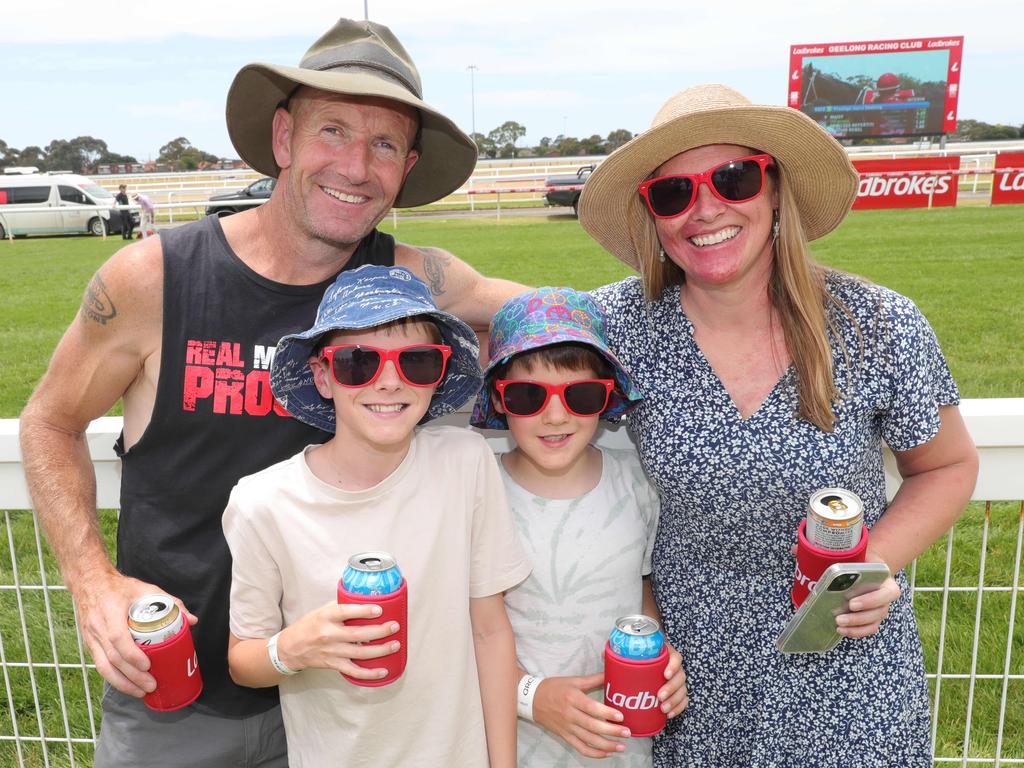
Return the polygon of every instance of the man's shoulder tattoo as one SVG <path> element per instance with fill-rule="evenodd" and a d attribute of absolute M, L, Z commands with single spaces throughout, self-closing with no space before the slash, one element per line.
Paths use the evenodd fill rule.
<path fill-rule="evenodd" d="M 440 249 L 429 247 L 418 247 L 423 256 L 423 267 L 431 293 L 436 296 L 444 294 L 446 290 L 445 283 L 446 277 L 445 270 L 452 260 L 452 255 Z"/>
<path fill-rule="evenodd" d="M 102 324 L 106 324 L 117 316 L 117 311 L 108 293 L 105 284 L 97 272 L 88 286 L 81 307 L 83 318 Z"/>

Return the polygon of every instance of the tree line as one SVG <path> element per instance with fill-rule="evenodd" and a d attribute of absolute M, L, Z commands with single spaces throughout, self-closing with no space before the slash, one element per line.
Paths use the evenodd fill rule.
<path fill-rule="evenodd" d="M 603 138 L 596 134 L 586 138 L 579 138 L 562 135 L 541 138 L 538 145 L 518 147 L 518 142 L 526 133 L 526 127 L 514 121 L 507 121 L 485 135 L 480 133 L 473 133 L 472 137 L 479 149 L 480 156 L 486 158 L 502 158 L 522 156 L 540 157 L 601 155 L 608 154 L 633 138 L 634 134 L 624 129 L 616 129 Z"/>
<path fill-rule="evenodd" d="M 55 140 L 43 147 L 31 145 L 19 150 L 0 138 L 0 167 L 35 167 L 42 171 L 68 171 L 74 173 L 95 173 L 97 166 L 108 164 L 135 164 L 139 162 L 135 157 L 112 152 L 105 141 L 89 136 L 82 136 L 67 140 Z M 160 148 L 157 162 L 174 171 L 196 170 L 219 161 L 220 157 L 193 147 L 186 137 L 177 137 Z"/>

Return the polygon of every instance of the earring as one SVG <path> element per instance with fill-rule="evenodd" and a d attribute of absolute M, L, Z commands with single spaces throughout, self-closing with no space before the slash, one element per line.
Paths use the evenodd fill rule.
<path fill-rule="evenodd" d="M 778 210 L 773 210 L 772 237 L 773 239 L 777 239 L 779 235 L 780 227 L 779 217 Z"/>
<path fill-rule="evenodd" d="M 658 256 L 659 260 L 660 263 L 664 263 L 666 260 L 666 254 L 664 248 L 660 248 L 659 257 Z"/>

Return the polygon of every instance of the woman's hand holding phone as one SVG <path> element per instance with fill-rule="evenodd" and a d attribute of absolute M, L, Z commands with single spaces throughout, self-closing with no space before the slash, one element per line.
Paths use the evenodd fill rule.
<path fill-rule="evenodd" d="M 850 600 L 847 612 L 841 614 L 836 617 L 837 632 L 844 637 L 859 638 L 870 636 L 878 632 L 882 621 L 887 617 L 891 603 L 900 597 L 902 591 L 893 577 L 889 576 L 877 589 L 860 595 Z"/>

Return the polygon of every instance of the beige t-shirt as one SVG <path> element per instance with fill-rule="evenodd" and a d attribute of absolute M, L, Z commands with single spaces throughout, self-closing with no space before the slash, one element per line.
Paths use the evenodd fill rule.
<path fill-rule="evenodd" d="M 325 484 L 310 471 L 303 453 L 240 480 L 232 492 L 222 524 L 233 556 L 230 629 L 240 639 L 266 638 L 337 597 L 337 583 L 351 553 L 380 549 L 394 555 L 409 588 L 408 655 L 406 671 L 396 683 L 375 688 L 352 685 L 333 670 L 307 669 L 280 682 L 280 693 L 292 768 L 324 768 L 328 766 L 487 766 L 486 743 L 469 613 L 469 599 L 498 594 L 523 580 L 531 570 L 514 530 L 495 458 L 482 436 L 462 428 L 436 427 L 417 430 L 403 463 L 377 487 L 353 493 Z"/>

